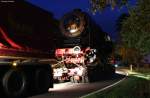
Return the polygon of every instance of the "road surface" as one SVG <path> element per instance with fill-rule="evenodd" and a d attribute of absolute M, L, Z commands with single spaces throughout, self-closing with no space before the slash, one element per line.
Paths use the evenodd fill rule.
<path fill-rule="evenodd" d="M 54 84 L 54 88 L 53 89 L 49 89 L 49 93 L 47 93 L 35 96 L 29 97 L 30 98 L 78 98 L 85 95 L 98 90 L 110 85 L 120 80 L 125 76 L 117 74 L 112 78 L 112 79 L 100 81 L 101 82 L 89 83 L 75 83 L 65 82 L 67 83 Z"/>

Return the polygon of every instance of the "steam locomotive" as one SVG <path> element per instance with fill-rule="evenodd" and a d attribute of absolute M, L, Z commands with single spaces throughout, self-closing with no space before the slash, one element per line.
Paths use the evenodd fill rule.
<path fill-rule="evenodd" d="M 92 20 L 88 14 L 84 12 L 79 9 L 76 9 L 64 15 L 60 21 L 60 26 L 61 36 L 59 40 L 58 48 L 55 51 L 55 57 L 62 62 L 63 62 L 64 66 L 62 69 L 63 70 L 63 68 L 67 68 L 68 72 L 67 73 L 65 69 L 65 75 L 66 73 L 68 74 L 68 78 L 73 82 L 84 82 L 82 83 L 96 81 L 101 79 L 107 75 L 107 76 L 111 75 L 115 73 L 115 68 L 110 64 L 109 59 L 111 57 L 113 50 L 113 43 L 108 34 L 102 31 L 100 27 Z M 63 72 L 61 70 L 63 78 L 60 78 L 61 74 L 59 77 L 60 80 L 65 78 L 64 77 Z M 54 73 L 54 78 L 55 76 L 55 71 Z"/>

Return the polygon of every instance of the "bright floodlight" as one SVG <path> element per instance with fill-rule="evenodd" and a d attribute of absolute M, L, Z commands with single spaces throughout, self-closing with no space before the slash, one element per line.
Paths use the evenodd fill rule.
<path fill-rule="evenodd" d="M 74 33 L 79 30 L 76 29 L 72 29 L 71 28 L 70 33 Z"/>
<path fill-rule="evenodd" d="M 70 33 L 74 33 L 78 31 L 78 27 L 76 23 L 73 23 L 69 25 L 68 29 Z"/>

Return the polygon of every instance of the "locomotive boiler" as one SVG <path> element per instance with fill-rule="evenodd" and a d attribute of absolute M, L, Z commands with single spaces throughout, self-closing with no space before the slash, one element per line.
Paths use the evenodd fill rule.
<path fill-rule="evenodd" d="M 113 43 L 108 34 L 102 31 L 100 27 L 94 22 L 88 14 L 84 12 L 79 9 L 76 9 L 64 15 L 60 21 L 60 26 L 61 36 L 59 40 L 59 44 L 58 47 L 55 52 L 55 56 L 59 61 L 64 63 L 64 67 L 68 69 L 68 75 L 69 79 L 73 82 L 89 82 L 96 81 L 101 79 L 107 75 L 107 76 L 112 75 L 115 71 L 114 67 L 109 63 L 109 59 L 113 51 Z"/>

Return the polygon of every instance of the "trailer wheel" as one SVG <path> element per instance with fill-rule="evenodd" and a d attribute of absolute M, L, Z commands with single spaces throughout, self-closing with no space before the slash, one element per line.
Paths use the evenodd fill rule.
<path fill-rule="evenodd" d="M 24 72 L 23 72 L 16 70 L 11 70 L 13 69 L 9 70 L 10 71 L 6 72 L 2 80 L 2 84 L 4 91 L 4 93 L 8 96 L 15 97 L 19 96 L 23 96 L 25 94 L 27 86 L 27 80 L 25 75 Z"/>
<path fill-rule="evenodd" d="M 51 84 L 50 79 L 50 72 L 46 71 L 48 70 L 41 69 L 37 69 L 35 73 L 35 90 L 39 93 L 47 92 L 50 86 L 50 82 Z"/>

